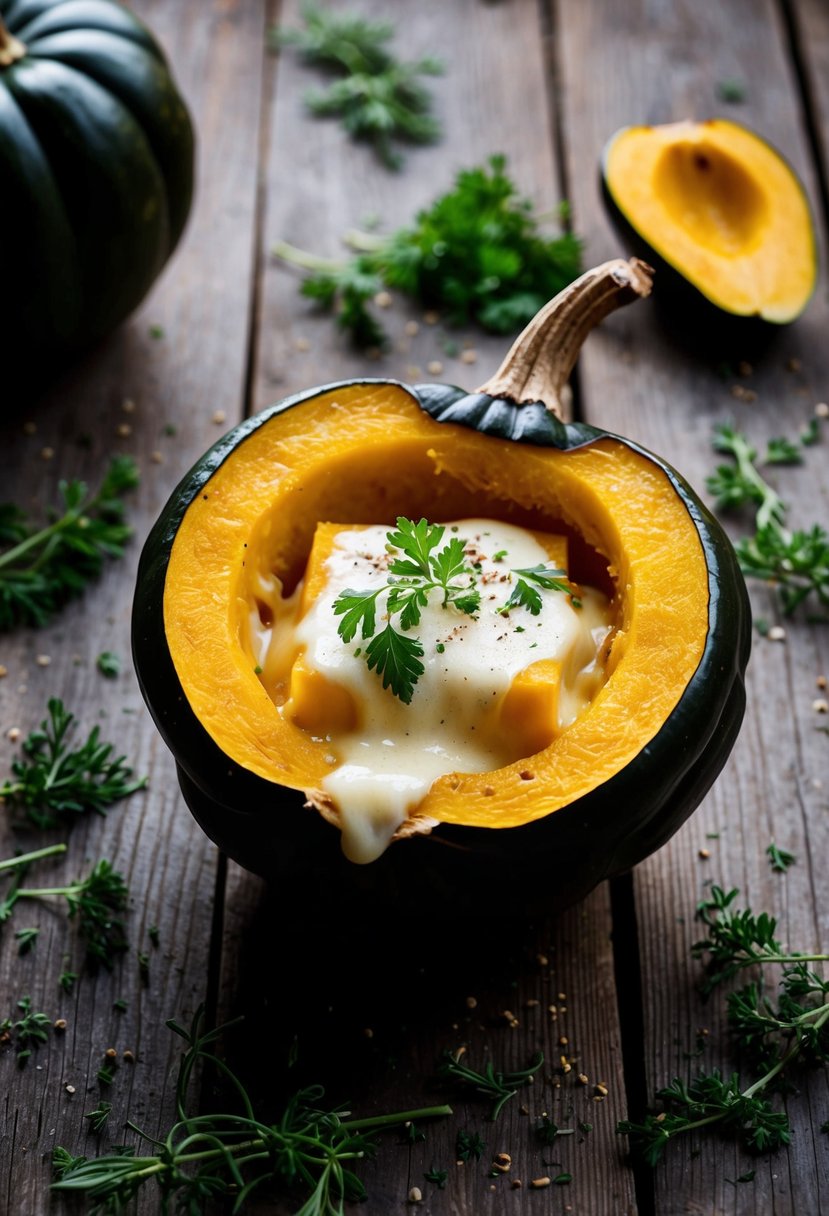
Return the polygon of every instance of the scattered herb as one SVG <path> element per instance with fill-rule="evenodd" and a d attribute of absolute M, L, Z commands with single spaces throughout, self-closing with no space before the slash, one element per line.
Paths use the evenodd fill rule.
<path fill-rule="evenodd" d="M 355 253 L 347 262 L 325 260 L 280 242 L 273 252 L 285 261 L 309 272 L 301 291 L 326 309 L 337 310 L 337 322 L 358 346 L 383 346 L 385 333 L 367 304 L 384 288 L 395 289 L 428 309 L 439 309 L 449 325 L 458 326 L 474 323 L 489 331 L 504 334 L 513 333 L 529 322 L 542 306 L 581 273 L 581 242 L 567 231 L 552 239 L 540 235 L 529 202 L 518 197 L 517 188 L 505 172 L 506 158 L 495 155 L 488 164 L 459 173 L 453 189 L 417 215 L 415 223 L 388 236 L 366 233 L 350 233 L 348 241 Z"/>
<path fill-rule="evenodd" d="M 462 1052 L 446 1051 L 438 1068 L 439 1075 L 456 1081 L 464 1085 L 472 1087 L 475 1091 L 493 1102 L 489 1118 L 495 1121 L 506 1103 L 521 1088 L 530 1083 L 544 1062 L 543 1052 L 537 1052 L 526 1069 L 509 1072 L 496 1071 L 490 1060 L 482 1073 L 471 1069 L 462 1063 Z"/>
<path fill-rule="evenodd" d="M 413 62 L 401 62 L 386 47 L 395 32 L 390 24 L 369 21 L 348 13 L 336 14 L 306 2 L 302 9 L 305 27 L 297 30 L 278 28 L 271 31 L 271 46 L 295 48 L 307 62 L 340 75 L 325 89 L 306 92 L 304 101 L 314 115 L 339 117 L 346 131 L 353 137 L 370 143 L 381 162 L 388 168 L 399 169 L 403 158 L 394 145 L 399 141 L 421 144 L 432 143 L 440 137 L 440 125 L 432 115 L 430 95 L 417 77 L 440 75 L 443 70 L 441 62 L 433 57 L 425 57 Z"/>
<path fill-rule="evenodd" d="M 727 78 L 718 82 L 716 86 L 716 93 L 719 100 L 731 104 L 739 104 L 746 100 L 746 89 L 745 82 L 739 78 Z"/>
<path fill-rule="evenodd" d="M 108 1087 L 113 1083 L 115 1076 L 115 1067 L 113 1064 L 105 1063 L 99 1067 L 96 1077 L 100 1085 Z"/>
<path fill-rule="evenodd" d="M 296 1092 L 279 1119 L 268 1125 L 257 1118 L 244 1085 L 210 1047 L 226 1027 L 205 1032 L 200 1008 L 188 1030 L 171 1021 L 166 1024 L 185 1041 L 186 1048 L 180 1064 L 177 1086 L 177 1120 L 160 1143 L 129 1122 L 128 1126 L 159 1149 L 155 1155 L 139 1156 L 123 1148 L 93 1159 L 73 1157 L 61 1147 L 53 1153 L 54 1190 L 86 1194 L 100 1211 L 119 1212 L 153 1179 L 161 1191 L 161 1210 L 200 1211 L 206 1197 L 233 1196 L 235 1211 L 240 1212 L 255 1189 L 266 1181 L 304 1187 L 307 1198 L 301 1210 L 304 1216 L 345 1216 L 344 1202 L 366 1198 L 365 1188 L 351 1167 L 375 1150 L 375 1132 L 416 1119 L 442 1117 L 452 1113 L 448 1105 L 361 1119 L 348 1119 L 343 1108 L 325 1109 L 320 1106 L 324 1091 L 315 1085 Z M 192 1073 L 197 1064 L 209 1064 L 227 1080 L 241 1102 L 241 1114 L 188 1115 L 187 1100 Z"/>
<path fill-rule="evenodd" d="M 147 983 L 149 978 L 149 968 L 150 960 L 148 954 L 139 951 L 137 954 L 137 959 L 140 975 L 143 983 Z"/>
<path fill-rule="evenodd" d="M 101 741 L 99 727 L 94 727 L 84 743 L 71 750 L 67 738 L 75 718 L 65 708 L 61 700 L 53 698 L 48 701 L 48 717 L 22 743 L 22 754 L 12 764 L 12 778 L 0 785 L 0 799 L 19 809 L 39 828 L 55 827 L 62 818 L 92 811 L 104 815 L 109 805 L 146 786 L 146 778 L 134 781 L 123 756 L 114 756 L 114 745 Z"/>
<path fill-rule="evenodd" d="M 0 1024 L 0 1035 L 14 1036 L 17 1062 L 20 1067 L 24 1066 L 34 1049 L 40 1044 L 47 1041 L 51 1024 L 51 1018 L 44 1013 L 33 1010 L 31 997 L 27 995 L 18 999 L 17 1006 L 21 1013 L 20 1018 L 16 1021 L 11 1017 L 4 1019 Z"/>
<path fill-rule="evenodd" d="M 569 1184 L 572 1180 L 572 1174 L 565 1172 L 560 1173 L 552 1179 L 553 1184 L 558 1185 L 562 1185 Z"/>
<path fill-rule="evenodd" d="M 97 663 L 98 670 L 107 678 L 114 679 L 120 674 L 121 668 L 121 660 L 114 652 L 104 651 L 98 656 Z"/>
<path fill-rule="evenodd" d="M 15 937 L 18 942 L 18 954 L 22 956 L 28 953 L 33 947 L 40 932 L 40 928 L 25 928 L 16 931 Z"/>
<path fill-rule="evenodd" d="M 160 938 L 160 931 L 157 925 L 153 924 L 148 927 L 147 934 L 153 946 L 157 948 L 159 946 Z"/>
<path fill-rule="evenodd" d="M 730 509 L 752 504 L 756 507 L 755 534 L 737 542 L 736 549 L 741 569 L 746 576 L 761 579 L 777 586 L 785 615 L 790 614 L 813 593 L 822 606 L 829 607 L 829 534 L 817 523 L 808 531 L 790 531 L 784 525 L 787 506 L 777 493 L 761 476 L 756 465 L 757 454 L 740 432 L 726 424 L 714 429 L 714 449 L 734 457 L 735 465 L 720 465 L 707 481 L 708 489 L 716 498 L 716 506 L 721 509 Z M 775 455 L 796 450 L 788 441 L 779 439 L 771 443 L 764 463 L 775 463 Z"/>
<path fill-rule="evenodd" d="M 83 1118 L 90 1121 L 90 1129 L 97 1133 L 103 1131 L 106 1125 L 113 1106 L 110 1102 L 101 1100 L 93 1111 L 84 1114 Z"/>
<path fill-rule="evenodd" d="M 735 1180 L 727 1179 L 723 1179 L 731 1185 L 735 1185 L 750 1182 L 754 1180 L 756 1172 L 755 1170 L 750 1170 L 738 1176 Z"/>
<path fill-rule="evenodd" d="M 457 1131 L 455 1149 L 456 1158 L 461 1161 L 480 1160 L 486 1146 L 484 1141 L 478 1133 L 470 1133 L 462 1129 Z"/>
<path fill-rule="evenodd" d="M 165 329 L 159 324 L 151 324 L 148 330 L 149 336 L 154 340 L 159 340 L 165 337 Z"/>
<path fill-rule="evenodd" d="M 403 1138 L 405 1142 L 412 1145 L 426 1140 L 426 1133 L 413 1121 L 408 1121 L 404 1127 L 404 1134 Z"/>
<path fill-rule="evenodd" d="M 138 484 L 138 469 L 130 457 L 118 456 L 113 459 L 98 491 L 91 495 L 86 484 L 79 480 L 59 482 L 60 509 L 50 512 L 50 522 L 44 527 L 36 528 L 14 504 L 0 504 L 0 542 L 8 546 L 0 555 L 0 631 L 7 631 L 19 625 L 41 626 L 68 600 L 81 594 L 88 582 L 100 574 L 105 558 L 121 556 L 132 531 L 124 522 L 123 495 Z"/>
<path fill-rule="evenodd" d="M 793 1062 L 822 1067 L 829 1061 L 829 983 L 810 968 L 808 963 L 827 960 L 828 955 L 784 952 L 775 938 L 776 920 L 767 914 L 736 910 L 731 906 L 739 892 L 712 887 L 711 898 L 699 905 L 698 914 L 709 934 L 691 948 L 696 957 L 707 956 L 705 994 L 746 967 L 777 964 L 782 967 L 777 1007 L 758 980 L 728 996 L 728 1026 L 741 1057 L 755 1065 L 761 1075 L 745 1088 L 736 1072 L 727 1077 L 718 1070 L 700 1072 L 689 1082 L 676 1078 L 656 1095 L 666 1107 L 661 1113 L 647 1116 L 641 1123 L 622 1121 L 616 1130 L 629 1136 L 632 1148 L 655 1166 L 670 1141 L 677 1136 L 706 1126 L 738 1137 L 751 1151 L 766 1152 L 788 1145 L 792 1137 L 787 1113 L 774 1109 L 763 1091 L 781 1087 L 785 1071 Z"/>
<path fill-rule="evenodd" d="M 448 1178 L 448 1171 L 444 1169 L 439 1169 L 433 1166 L 428 1172 L 424 1173 L 424 1177 L 426 1181 L 435 1185 L 441 1190 L 445 1189 Z"/>
<path fill-rule="evenodd" d="M 118 1012 L 123 1013 L 127 1011 L 128 1003 L 124 998 L 118 998 L 113 1001 L 113 1009 Z"/>
<path fill-rule="evenodd" d="M 794 854 L 780 848 L 772 841 L 766 849 L 766 853 L 772 869 L 777 872 L 786 872 L 796 859 Z"/>
<path fill-rule="evenodd" d="M 63 897 L 67 902 L 69 919 L 77 919 L 79 934 L 85 943 L 87 954 L 91 960 L 112 969 L 115 954 L 126 949 L 123 921 L 115 914 L 126 908 L 128 891 L 122 875 L 106 860 L 100 860 L 85 878 L 69 885 L 39 888 L 24 888 L 20 884 L 28 867 L 33 861 L 65 852 L 65 843 L 0 862 L 0 870 L 14 874 L 12 885 L 0 902 L 0 923 L 8 919 L 20 899 L 47 899 L 54 896 Z"/>
<path fill-rule="evenodd" d="M 543 1115 L 542 1119 L 535 1127 L 535 1136 L 542 1143 L 546 1145 L 552 1145 L 559 1136 L 565 1136 L 574 1134 L 573 1129 L 560 1129 L 551 1121 L 547 1115 Z"/>
<path fill-rule="evenodd" d="M 59 975 L 58 984 L 64 992 L 71 994 L 79 977 L 77 973 L 66 970 Z"/>

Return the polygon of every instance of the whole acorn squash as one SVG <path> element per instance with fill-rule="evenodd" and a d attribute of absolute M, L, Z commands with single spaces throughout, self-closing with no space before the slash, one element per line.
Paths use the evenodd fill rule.
<path fill-rule="evenodd" d="M 814 225 L 807 196 L 793 169 L 775 148 L 748 128 L 725 118 L 700 122 L 684 121 L 664 125 L 630 126 L 617 131 L 605 146 L 601 166 L 602 194 L 611 218 L 631 249 L 658 267 L 657 294 L 695 321 L 719 327 L 727 320 L 732 331 L 749 321 L 773 326 L 789 323 L 801 315 L 816 287 L 818 260 Z"/>
<path fill-rule="evenodd" d="M 143 548 L 134 605 L 133 644 L 137 675 L 154 719 L 174 755 L 185 800 L 208 834 L 240 864 L 281 882 L 386 895 L 403 909 L 443 906 L 479 911 L 487 894 L 497 890 L 519 905 L 561 906 L 582 896 L 604 878 L 627 869 L 665 842 L 700 802 L 732 749 L 743 715 L 750 620 L 744 583 L 726 535 L 677 473 L 639 445 L 587 425 L 563 423 L 557 415 L 559 397 L 588 329 L 613 308 L 651 289 L 646 266 L 616 261 L 589 272 L 547 306 L 516 343 L 496 377 L 474 394 L 443 385 L 409 386 L 386 380 L 351 381 L 317 388 L 274 405 L 235 428 L 200 460 L 174 493 Z M 397 515 L 447 520 L 473 515 L 564 533 L 570 538 L 572 578 L 606 585 L 612 593 L 618 625 L 605 684 L 584 712 L 542 752 L 488 773 L 451 773 L 437 779 L 380 859 L 361 867 L 344 860 L 333 810 L 313 795 L 326 765 L 320 743 L 280 715 L 260 682 L 245 634 L 245 621 L 256 608 L 257 579 L 275 572 L 288 589 L 302 576 L 318 521 L 393 523 Z"/>
<path fill-rule="evenodd" d="M 0 227 L 5 235 L 3 264 L 4 284 L 0 312 L 5 386 L 29 386 L 69 356 L 112 330 L 140 303 L 177 244 L 189 213 L 193 186 L 194 137 L 189 115 L 172 79 L 163 54 L 150 32 L 122 5 L 111 0 L 0 0 Z"/>

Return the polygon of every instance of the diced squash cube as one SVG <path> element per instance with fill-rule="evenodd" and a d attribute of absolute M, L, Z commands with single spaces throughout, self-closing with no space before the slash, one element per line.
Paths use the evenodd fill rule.
<path fill-rule="evenodd" d="M 500 716 L 500 729 L 514 741 L 516 755 L 529 756 L 546 748 L 559 732 L 558 702 L 562 667 L 558 660 L 544 659 L 531 664 L 517 675 L 502 702 Z"/>
<path fill-rule="evenodd" d="M 290 697 L 285 709 L 286 714 L 297 726 L 313 735 L 321 736 L 354 730 L 358 721 L 357 707 L 348 689 L 328 679 L 324 674 L 308 665 L 304 654 L 300 654 L 292 667 L 290 682 Z"/>

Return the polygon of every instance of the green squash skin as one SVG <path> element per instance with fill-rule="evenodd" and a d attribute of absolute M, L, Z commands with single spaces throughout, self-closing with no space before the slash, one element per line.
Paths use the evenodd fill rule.
<path fill-rule="evenodd" d="M 425 909 L 472 916 L 494 906 L 503 910 L 505 897 L 516 913 L 557 910 L 580 900 L 602 880 L 629 869 L 665 843 L 696 808 L 723 767 L 739 731 L 745 705 L 743 676 L 750 650 L 750 613 L 746 589 L 732 548 L 722 529 L 678 474 L 639 445 L 620 440 L 664 470 L 686 506 L 700 536 L 709 570 L 709 632 L 701 663 L 668 721 L 630 765 L 592 793 L 532 824 L 500 830 L 442 824 L 430 834 L 394 842 L 379 860 L 367 866 L 354 866 L 342 856 L 338 831 L 305 805 L 304 795 L 253 775 L 230 760 L 211 739 L 190 709 L 172 664 L 164 633 L 163 594 L 169 555 L 184 513 L 214 472 L 245 439 L 282 412 L 326 392 L 357 384 L 390 383 L 374 379 L 326 385 L 277 403 L 229 432 L 198 462 L 173 493 L 146 542 L 139 567 L 133 614 L 133 654 L 136 673 L 151 714 L 174 756 L 185 801 L 204 830 L 232 859 L 284 887 L 323 889 L 335 899 L 366 898 L 422 918 Z M 503 438 L 520 431 L 520 442 L 572 450 L 608 433 L 581 424 L 560 424 L 542 405 L 521 407 L 440 385 L 403 386 L 436 421 L 448 421 Z"/>
<path fill-rule="evenodd" d="M 113 330 L 144 298 L 179 240 L 191 207 L 194 169 L 194 135 L 188 111 L 175 86 L 161 50 L 145 27 L 115 0 L 0 0 L 0 19 L 27 50 L 23 57 L 0 71 L 0 229 L 4 234 L 4 281 L 11 286 L 0 299 L 0 327 L 5 349 L 4 386 L 9 404 L 30 398 L 63 363 Z"/>
<path fill-rule="evenodd" d="M 683 346 L 701 347 L 714 356 L 727 355 L 733 358 L 735 350 L 742 356 L 760 352 L 790 323 L 805 311 L 810 299 L 804 300 L 802 310 L 785 321 L 774 321 L 758 315 L 737 314 L 712 301 L 701 288 L 691 282 L 669 261 L 650 244 L 617 202 L 608 168 L 609 154 L 614 141 L 629 128 L 622 128 L 607 141 L 600 158 L 599 181 L 601 198 L 614 229 L 630 253 L 646 261 L 654 270 L 653 298 L 664 324 Z M 812 223 L 813 259 L 817 284 L 818 253 L 813 219 Z M 781 161 L 786 161 L 775 148 L 762 140 Z"/>

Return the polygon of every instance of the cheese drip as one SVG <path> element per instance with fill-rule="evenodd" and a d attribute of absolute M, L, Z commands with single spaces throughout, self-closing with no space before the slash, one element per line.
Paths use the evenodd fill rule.
<path fill-rule="evenodd" d="M 447 525 L 443 544 L 454 534 L 464 539 L 482 601 L 474 617 L 442 604 L 439 590 L 432 592 L 418 625 L 409 632 L 422 643 L 424 672 L 416 683 L 410 705 L 399 700 L 367 665 L 360 633 L 347 645 L 340 636 L 333 602 L 347 589 L 366 591 L 388 584 L 387 526 L 319 525 L 304 581 L 265 629 L 257 613 L 251 619 L 253 645 L 265 684 L 282 684 L 286 692 L 273 694 L 280 713 L 308 732 L 325 750 L 332 769 L 321 785 L 337 813 L 346 857 L 363 864 L 378 858 L 438 777 L 449 772 L 488 772 L 540 751 L 587 705 L 605 679 L 598 656 L 610 631 L 608 601 L 599 591 L 578 588 L 579 608 L 567 593 L 534 585 L 542 599 L 538 616 L 521 606 L 500 613 L 519 578 L 513 570 L 541 565 L 566 570 L 566 539 L 490 520 L 470 519 Z M 376 630 L 384 628 L 385 597 L 379 597 Z M 291 671 L 276 681 L 275 673 L 285 672 L 288 654 Z"/>

